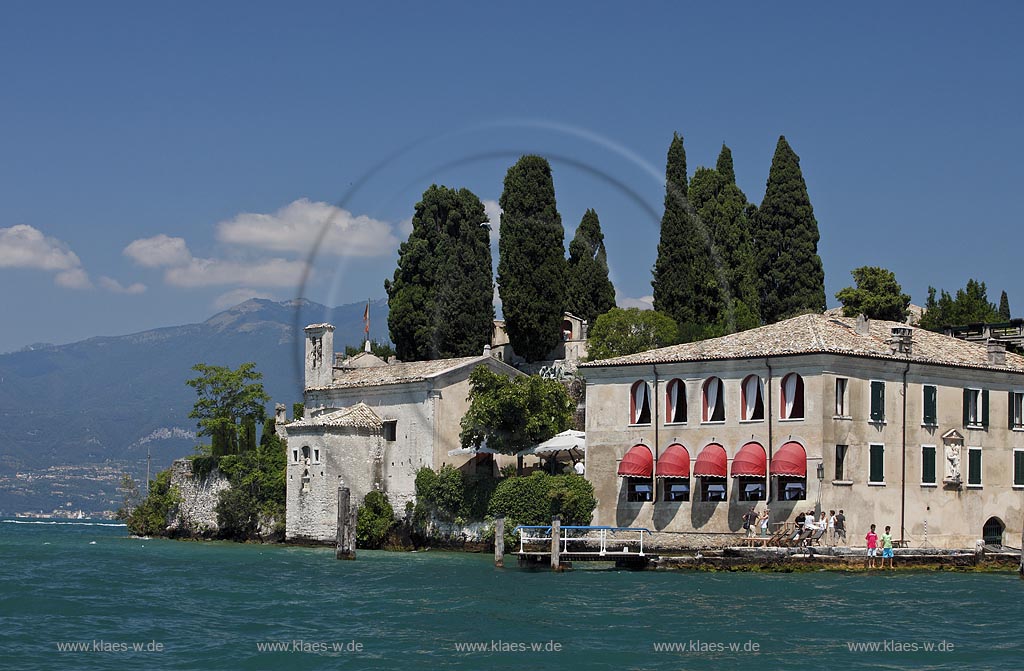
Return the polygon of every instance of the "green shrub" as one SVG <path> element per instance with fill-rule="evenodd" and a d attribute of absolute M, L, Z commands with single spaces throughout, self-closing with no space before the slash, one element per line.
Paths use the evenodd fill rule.
<path fill-rule="evenodd" d="M 127 527 L 132 534 L 139 536 L 162 535 L 166 530 L 170 515 L 180 502 L 180 495 L 176 487 L 170 486 L 170 470 L 166 470 L 159 473 L 150 485 L 149 493 L 139 506 L 132 510 L 126 521 Z"/>
<path fill-rule="evenodd" d="M 438 471 L 434 471 L 428 467 L 421 468 L 417 473 L 415 483 L 417 502 L 413 515 L 414 526 L 422 530 L 431 511 L 439 518 L 448 521 L 455 521 L 459 519 L 480 520 L 486 515 L 490 498 L 499 481 L 490 474 L 465 474 L 460 470 L 450 465 L 445 465 Z"/>
<path fill-rule="evenodd" d="M 219 462 L 220 471 L 227 477 L 231 487 L 220 493 L 216 509 L 220 536 L 228 538 L 247 539 L 257 534 L 261 519 L 273 519 L 279 528 L 285 519 L 286 475 L 286 455 L 279 438 L 275 436 L 265 444 L 241 454 L 224 456 Z"/>
<path fill-rule="evenodd" d="M 530 476 L 509 478 L 499 482 L 491 497 L 487 513 L 494 517 L 505 515 L 507 530 L 519 525 L 549 525 L 554 515 L 560 515 L 563 525 L 589 525 L 596 502 L 591 483 L 584 478 L 575 474 L 554 476 L 541 472 L 534 472 Z"/>
<path fill-rule="evenodd" d="M 358 508 L 356 532 L 357 547 L 369 549 L 379 549 L 387 539 L 389 533 L 396 524 L 393 508 L 384 492 L 377 491 L 371 491 L 364 498 L 364 503 Z"/>

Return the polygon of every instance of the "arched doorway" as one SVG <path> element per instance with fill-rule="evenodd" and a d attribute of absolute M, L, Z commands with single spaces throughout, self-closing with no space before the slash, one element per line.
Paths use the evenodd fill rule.
<path fill-rule="evenodd" d="M 983 529 L 983 539 L 985 544 L 994 545 L 1002 545 L 1003 535 L 1005 528 L 1004 524 L 998 517 L 991 517 L 985 523 Z"/>

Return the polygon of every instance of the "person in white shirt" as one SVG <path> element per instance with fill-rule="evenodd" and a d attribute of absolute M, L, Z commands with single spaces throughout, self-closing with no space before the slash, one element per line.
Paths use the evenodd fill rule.
<path fill-rule="evenodd" d="M 835 530 L 836 518 L 836 514 L 835 510 L 830 510 L 828 520 L 828 528 L 827 528 L 829 544 L 831 546 L 835 546 L 835 537 L 836 535 Z"/>
<path fill-rule="evenodd" d="M 582 461 L 578 461 L 573 465 L 574 470 L 577 475 L 583 476 L 585 472 L 585 468 Z"/>

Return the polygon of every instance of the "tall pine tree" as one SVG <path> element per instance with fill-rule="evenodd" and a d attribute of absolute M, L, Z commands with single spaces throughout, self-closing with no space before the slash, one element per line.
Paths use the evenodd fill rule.
<path fill-rule="evenodd" d="M 544 359 L 561 339 L 561 324 L 566 304 L 566 281 L 567 267 L 564 248 L 564 232 L 556 204 L 551 169 L 548 161 L 538 155 L 524 156 L 508 170 L 499 204 L 502 209 L 499 243 L 498 284 L 508 336 L 514 352 L 531 362 Z"/>
<path fill-rule="evenodd" d="M 822 312 L 825 307 L 824 272 L 817 250 L 819 231 L 797 156 L 784 137 L 780 136 L 771 165 L 764 198 L 754 217 L 752 229 L 757 271 L 760 287 L 760 313 L 764 323 L 773 323 L 785 318 L 807 312 Z"/>
<path fill-rule="evenodd" d="M 422 360 L 479 354 L 489 341 L 493 324 L 493 288 L 488 230 L 483 224 L 488 220 L 483 205 L 473 193 L 466 189 L 456 190 L 432 184 L 416 206 L 409 239 L 400 246 L 398 264 L 392 281 L 384 282 L 389 298 L 389 328 L 398 358 L 405 361 Z"/>
<path fill-rule="evenodd" d="M 688 196 L 686 158 L 682 135 L 674 133 L 667 155 L 665 207 L 661 225 L 658 253 L 653 272 L 652 284 L 654 309 L 671 317 L 679 326 L 680 333 L 684 340 L 692 339 L 692 332 L 699 316 L 694 277 L 699 275 L 699 271 L 692 266 L 699 255 L 698 250 L 705 242 L 698 237 Z"/>
<path fill-rule="evenodd" d="M 1004 321 L 1009 321 L 1012 317 L 1007 294 L 1005 290 L 1001 293 L 998 311 L 1000 319 Z"/>
<path fill-rule="evenodd" d="M 698 313 L 698 321 L 703 324 L 705 336 L 721 335 L 759 326 L 757 288 L 753 254 L 751 246 L 746 197 L 736 184 L 732 164 L 731 151 L 724 144 L 715 170 L 700 168 L 694 173 L 688 192 L 690 201 L 707 241 L 702 256 L 693 265 L 703 273 L 695 284 L 694 290 L 702 300 Z"/>
<path fill-rule="evenodd" d="M 588 321 L 590 325 L 594 324 L 597 317 L 615 307 L 615 290 L 610 280 L 604 238 L 597 213 L 589 208 L 584 215 L 569 246 L 567 289 L 566 305 L 568 311 Z"/>

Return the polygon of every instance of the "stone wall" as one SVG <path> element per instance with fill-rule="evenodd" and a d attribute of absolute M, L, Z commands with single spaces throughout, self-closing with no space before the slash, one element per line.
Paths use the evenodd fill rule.
<path fill-rule="evenodd" d="M 215 508 L 220 492 L 230 487 L 228 480 L 218 469 L 214 469 L 205 477 L 201 479 L 196 478 L 193 471 L 193 461 L 186 459 L 178 459 L 171 465 L 171 485 L 178 488 L 181 499 L 177 512 L 168 528 L 173 534 L 202 537 L 210 537 L 216 534 L 218 527 Z"/>

